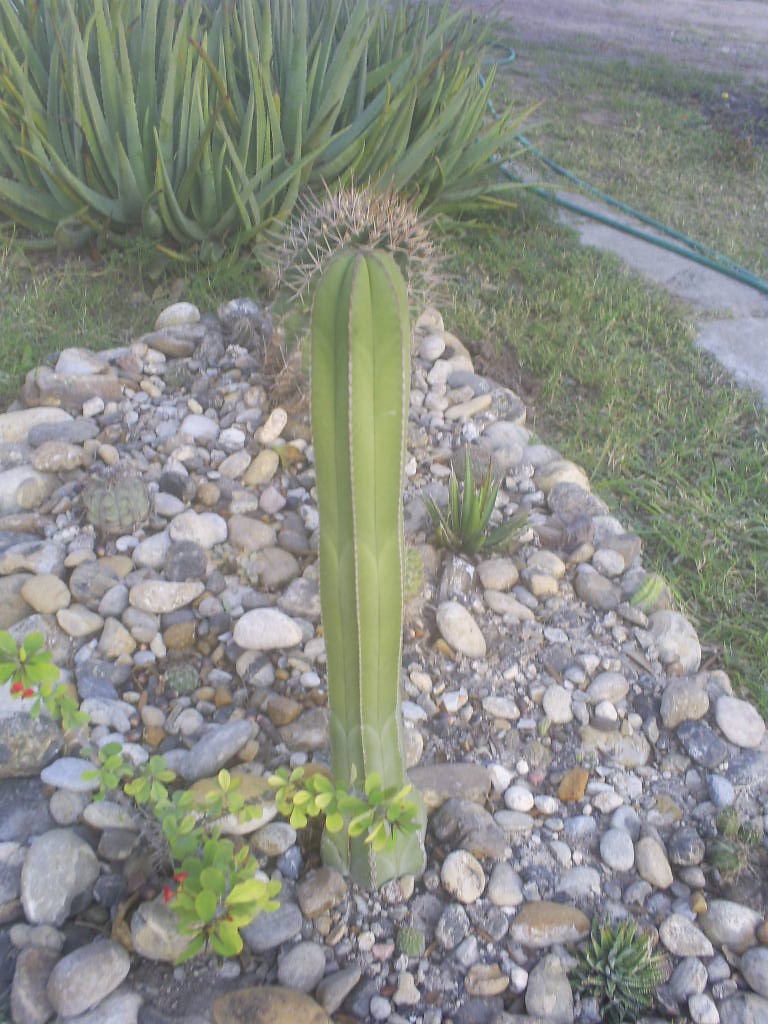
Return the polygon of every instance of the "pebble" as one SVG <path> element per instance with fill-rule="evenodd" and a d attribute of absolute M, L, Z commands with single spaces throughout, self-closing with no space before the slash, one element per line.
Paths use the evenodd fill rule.
<path fill-rule="evenodd" d="M 551 954 L 540 959 L 529 975 L 525 998 L 525 1005 L 529 1016 L 545 1020 L 550 1024 L 572 1024 L 574 1017 L 573 994 L 566 974 L 559 957 Z"/>
<path fill-rule="evenodd" d="M 116 989 L 127 975 L 130 967 L 130 957 L 122 945 L 109 940 L 98 940 L 77 949 L 60 960 L 53 969 L 47 984 L 47 994 L 53 1008 L 63 1016 L 70 1017 L 90 1010 Z"/>
<path fill-rule="evenodd" d="M 278 982 L 288 988 L 302 992 L 309 992 L 313 991 L 323 976 L 325 968 L 325 955 L 321 946 L 313 942 L 299 942 L 288 950 L 278 962 Z"/>
<path fill-rule="evenodd" d="M 762 946 L 749 949 L 742 955 L 739 965 L 739 969 L 744 979 L 752 990 L 763 997 L 768 998 L 768 948 Z"/>
<path fill-rule="evenodd" d="M 708 900 L 708 908 L 700 919 L 701 928 L 713 944 L 725 947 L 737 954 L 745 953 L 749 948 L 757 945 L 756 929 L 763 923 L 763 916 L 753 909 L 733 901 L 721 899 Z"/>
<path fill-rule="evenodd" d="M 635 853 L 631 836 L 622 829 L 613 828 L 606 831 L 600 839 L 600 854 L 603 861 L 608 867 L 617 872 L 626 872 L 631 870 L 635 861 Z"/>
<path fill-rule="evenodd" d="M 745 701 L 732 697 L 722 696 L 717 699 L 715 706 L 715 719 L 718 726 L 728 741 L 739 747 L 752 749 L 759 746 L 765 734 L 765 723 L 760 715 L 754 707 Z"/>
<path fill-rule="evenodd" d="M 480 629 L 470 613 L 464 606 L 455 601 L 444 601 L 437 609 L 436 619 L 438 628 L 444 640 L 455 650 L 471 658 L 485 658 L 486 652 L 486 642 Z"/>
<path fill-rule="evenodd" d="M 259 608 L 246 613 L 236 623 L 233 635 L 235 643 L 246 650 L 264 651 L 294 647 L 302 641 L 303 632 L 296 622 L 283 612 L 273 608 Z"/>
<path fill-rule="evenodd" d="M 441 881 L 443 886 L 449 894 L 460 902 L 466 904 L 474 903 L 482 894 L 485 888 L 486 882 L 485 874 L 479 860 L 466 850 L 455 850 L 446 856 L 441 869 Z"/>
<path fill-rule="evenodd" d="M 553 683 L 548 687 L 543 695 L 542 706 L 546 716 L 554 724 L 564 724 L 570 722 L 573 718 L 571 693 L 563 687 Z"/>
<path fill-rule="evenodd" d="M 676 956 L 685 957 L 713 957 L 714 951 L 711 942 L 701 930 L 686 917 L 679 914 L 671 914 L 664 920 L 659 929 L 660 940 L 669 952 Z"/>
<path fill-rule="evenodd" d="M 90 846 L 73 831 L 66 829 L 53 829 L 45 832 L 37 837 L 30 848 L 21 871 L 21 900 L 26 919 L 31 923 L 59 926 L 65 922 L 75 901 L 88 894 L 99 874 L 99 863 Z"/>

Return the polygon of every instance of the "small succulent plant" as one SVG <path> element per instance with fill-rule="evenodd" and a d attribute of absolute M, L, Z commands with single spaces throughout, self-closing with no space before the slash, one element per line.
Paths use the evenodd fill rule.
<path fill-rule="evenodd" d="M 471 555 L 510 544 L 524 532 L 527 521 L 527 513 L 521 511 L 498 527 L 489 528 L 490 519 L 494 509 L 500 484 L 493 476 L 490 462 L 479 487 L 473 474 L 469 449 L 465 453 L 463 480 L 460 496 L 458 476 L 452 468 L 449 484 L 449 503 L 444 514 L 433 500 L 426 495 L 424 499 L 439 542 L 450 550 Z"/>
<path fill-rule="evenodd" d="M 189 663 L 178 663 L 168 667 L 166 674 L 166 688 L 172 690 L 181 695 L 185 695 L 192 692 L 200 686 L 200 679 L 198 671 L 195 666 Z"/>
<path fill-rule="evenodd" d="M 669 964 L 665 955 L 652 950 L 650 937 L 639 931 L 636 922 L 627 919 L 615 926 L 594 918 L 590 938 L 577 956 L 578 962 L 568 976 L 574 989 L 583 995 L 596 998 L 599 1002 L 603 1021 L 612 1024 L 634 1021 L 653 1004 L 655 989 L 669 977 Z"/>
<path fill-rule="evenodd" d="M 404 582 L 404 597 L 406 601 L 412 600 L 421 593 L 424 583 L 424 566 L 422 556 L 419 550 L 413 547 L 407 547 L 405 555 Z"/>
<path fill-rule="evenodd" d="M 116 472 L 109 475 L 90 484 L 83 495 L 87 520 L 104 535 L 115 535 L 131 532 L 148 520 L 151 507 L 150 493 L 145 483 L 139 475 Z"/>
<path fill-rule="evenodd" d="M 755 854 L 763 841 L 764 834 L 761 829 L 742 817 L 735 808 L 729 807 L 720 812 L 716 822 L 718 835 L 709 846 L 706 859 L 717 869 L 726 885 L 735 882 L 751 867 Z"/>

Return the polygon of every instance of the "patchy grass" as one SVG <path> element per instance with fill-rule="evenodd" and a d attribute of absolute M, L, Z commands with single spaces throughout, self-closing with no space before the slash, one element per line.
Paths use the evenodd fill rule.
<path fill-rule="evenodd" d="M 554 161 L 616 198 L 717 250 L 763 276 L 768 276 L 768 84 L 749 84 L 730 74 L 715 76 L 650 57 L 637 64 L 596 57 L 577 45 L 574 49 L 521 45 L 514 62 L 501 68 L 497 88 L 499 104 L 510 94 L 541 105 L 526 125 L 525 134 Z M 525 160 L 527 170 L 561 190 L 575 187 L 531 157 Z"/>
<path fill-rule="evenodd" d="M 549 221 L 541 202 L 526 200 L 517 214 L 497 219 L 492 228 L 468 234 L 451 246 L 451 269 L 457 276 L 453 311 L 446 317 L 469 342 L 479 345 L 479 368 L 514 387 L 533 407 L 533 427 L 562 451 L 585 466 L 596 489 L 645 540 L 647 561 L 668 580 L 684 610 L 696 624 L 705 648 L 704 663 L 725 664 L 737 686 L 751 695 L 764 714 L 768 714 L 765 667 L 768 662 L 768 483 L 768 414 L 752 394 L 734 388 L 718 365 L 692 347 L 692 328 L 685 311 L 662 293 L 626 272 L 614 258 L 580 247 L 573 233 Z"/>
<path fill-rule="evenodd" d="M 44 362 L 54 362 L 58 351 L 71 346 L 100 349 L 126 344 L 131 338 L 151 329 L 157 314 L 168 303 L 182 298 L 197 303 L 203 311 L 215 310 L 220 300 L 238 295 L 258 295 L 257 269 L 252 261 L 237 257 L 208 266 L 184 265 L 183 276 L 166 275 L 158 284 L 146 275 L 147 251 L 137 245 L 96 259 L 83 255 L 60 257 L 25 252 L 20 243 L 7 234 L 0 237 L 0 363 L 0 408 L 6 408 L 15 398 L 27 372 Z"/>

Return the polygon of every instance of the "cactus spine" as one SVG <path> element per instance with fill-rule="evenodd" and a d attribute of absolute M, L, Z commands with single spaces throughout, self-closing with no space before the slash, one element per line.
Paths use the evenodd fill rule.
<path fill-rule="evenodd" d="M 335 781 L 360 792 L 369 773 L 380 773 L 382 788 L 406 783 L 399 690 L 405 558 L 402 516 L 402 499 L 410 376 L 410 329 L 405 284 L 394 260 L 388 253 L 352 248 L 343 249 L 323 275 L 314 297 L 311 340 L 311 402 L 320 525 L 320 592 L 328 668 L 332 767 Z M 375 888 L 393 877 L 424 870 L 423 833 L 399 834 L 393 850 L 374 853 L 363 837 L 352 838 L 344 831 L 323 837 L 323 857 L 361 884 Z"/>

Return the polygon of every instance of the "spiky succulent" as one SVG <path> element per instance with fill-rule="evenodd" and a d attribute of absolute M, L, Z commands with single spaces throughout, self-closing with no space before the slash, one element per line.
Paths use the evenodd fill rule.
<path fill-rule="evenodd" d="M 594 997 L 599 1001 L 603 1021 L 612 1024 L 634 1021 L 652 1005 L 656 988 L 669 977 L 669 962 L 664 954 L 653 950 L 649 936 L 640 932 L 635 921 L 627 919 L 615 926 L 594 918 L 590 938 L 577 955 L 578 963 L 568 976 L 574 989 L 582 995 Z"/>
<path fill-rule="evenodd" d="M 453 551 L 472 555 L 509 544 L 524 531 L 527 521 L 527 513 L 520 512 L 498 527 L 489 528 L 490 519 L 494 509 L 500 482 L 493 477 L 490 460 L 484 477 L 478 487 L 471 465 L 470 451 L 466 448 L 461 498 L 456 471 L 452 470 L 449 485 L 449 503 L 444 514 L 428 495 L 424 499 L 438 539 L 441 544 Z"/>
<path fill-rule="evenodd" d="M 437 290 L 440 280 L 438 269 L 439 258 L 436 247 L 430 236 L 430 224 L 417 210 L 390 187 L 382 191 L 370 185 L 358 187 L 353 184 L 334 192 L 327 186 L 324 196 L 307 191 L 297 201 L 295 215 L 277 243 L 274 272 L 276 285 L 285 287 L 299 300 L 306 300 L 321 272 L 343 248 L 354 245 L 391 253 L 405 280 L 411 306 L 420 308 Z"/>

